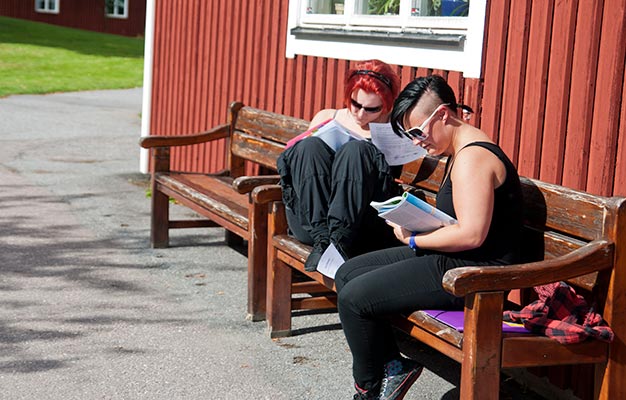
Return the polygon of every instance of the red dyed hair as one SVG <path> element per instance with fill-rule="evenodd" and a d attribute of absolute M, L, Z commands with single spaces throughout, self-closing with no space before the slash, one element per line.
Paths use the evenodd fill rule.
<path fill-rule="evenodd" d="M 383 112 L 387 113 L 391 111 L 395 99 L 399 92 L 400 78 L 390 65 L 378 60 L 367 60 L 356 63 L 354 68 L 349 70 L 346 75 L 344 89 L 344 102 L 346 107 L 350 107 L 350 102 L 352 94 L 355 90 L 361 89 L 366 92 L 376 94 L 381 98 L 383 107 Z"/>

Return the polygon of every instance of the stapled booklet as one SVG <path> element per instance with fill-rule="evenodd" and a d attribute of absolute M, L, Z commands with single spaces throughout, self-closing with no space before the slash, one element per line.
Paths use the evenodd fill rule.
<path fill-rule="evenodd" d="M 372 202 L 369 204 L 378 211 L 378 216 L 399 225 L 412 232 L 426 232 L 435 230 L 441 227 L 458 223 L 456 219 L 441 211 L 410 193 L 406 192 L 401 196 L 397 196 L 382 202 Z"/>
<path fill-rule="evenodd" d="M 310 136 L 315 136 L 321 139 L 332 149 L 336 152 L 339 148 L 349 141 L 354 140 L 364 140 L 364 137 L 350 130 L 342 125 L 334 119 L 329 119 L 295 137 L 287 142 L 286 147 L 287 149 L 299 141 Z"/>
<path fill-rule="evenodd" d="M 334 279 L 336 273 L 339 268 L 345 261 L 333 243 L 330 243 L 329 247 L 325 251 L 322 255 L 320 259 L 318 264 L 317 271 L 326 276 L 332 279 Z"/>

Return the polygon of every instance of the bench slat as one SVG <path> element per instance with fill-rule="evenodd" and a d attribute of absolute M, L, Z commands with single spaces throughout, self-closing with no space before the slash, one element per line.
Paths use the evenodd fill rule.
<path fill-rule="evenodd" d="M 542 228 L 544 227 L 589 241 L 601 238 L 604 234 L 604 229 L 609 199 L 601 196 L 595 196 L 582 192 L 522 177 L 522 184 L 525 208 L 524 212 L 526 225 Z"/>
<path fill-rule="evenodd" d="M 434 335 L 440 339 L 444 340 L 460 349 L 462 345 L 463 338 L 463 334 L 455 329 L 434 318 L 422 311 L 416 311 L 405 317 L 408 320 Z"/>
<path fill-rule="evenodd" d="M 544 336 L 528 335 L 522 336 L 506 337 L 503 339 L 502 356 L 502 368 L 508 368 L 525 367 L 537 365 L 537 358 L 542 359 L 542 365 L 549 365 L 597 363 L 607 361 L 609 344 L 598 340 L 591 340 L 579 343 L 563 345 L 550 338 Z"/>
<path fill-rule="evenodd" d="M 407 318 L 396 316 L 392 318 L 393 325 L 409 335 L 410 336 L 426 344 L 458 362 L 462 364 L 463 358 L 463 353 L 460 345 L 454 344 L 446 340 L 442 340 L 437 336 L 419 326 L 415 321 L 411 321 L 411 317 Z"/>
<path fill-rule="evenodd" d="M 248 229 L 248 210 L 247 205 L 248 201 L 247 196 L 236 193 L 232 188 L 232 181 L 231 177 L 216 176 L 201 174 L 172 173 L 168 174 L 158 174 L 154 177 L 157 183 L 177 193 L 182 197 L 188 200 L 202 209 L 230 220 L 239 227 L 246 230 Z M 200 210 L 199 213 L 206 217 L 211 217 L 207 213 Z M 210 191 L 205 188 L 211 188 Z"/>
<path fill-rule="evenodd" d="M 304 120 L 253 108 L 245 107 L 239 111 L 235 127 L 235 129 L 244 133 L 255 136 L 262 137 L 272 140 L 286 145 L 287 141 L 308 129 L 309 122 Z"/>
<path fill-rule="evenodd" d="M 256 136 L 240 132 L 235 132 L 232 137 L 231 150 L 232 154 L 242 158 L 264 166 L 276 171 L 276 161 L 281 152 L 284 150 L 284 145 L 280 143 Z"/>

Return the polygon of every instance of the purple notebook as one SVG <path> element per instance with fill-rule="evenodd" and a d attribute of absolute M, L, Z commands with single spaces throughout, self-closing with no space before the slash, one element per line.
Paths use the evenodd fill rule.
<path fill-rule="evenodd" d="M 425 310 L 421 311 L 461 332 L 464 330 L 464 311 Z M 503 332 L 512 333 L 531 333 L 521 324 L 512 323 L 503 321 L 502 328 Z"/>

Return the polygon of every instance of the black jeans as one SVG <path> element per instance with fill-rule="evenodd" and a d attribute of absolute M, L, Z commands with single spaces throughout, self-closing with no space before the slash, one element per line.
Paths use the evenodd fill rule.
<path fill-rule="evenodd" d="M 413 250 L 406 246 L 401 246 L 382 250 L 362 255 L 349 260 L 340 267 L 335 276 L 335 282 L 338 295 L 338 310 L 344 332 L 353 356 L 353 375 L 356 382 L 361 388 L 368 389 L 378 384 L 382 378 L 384 364 L 399 356 L 391 325 L 388 320 L 388 316 L 403 312 L 410 312 L 420 309 L 462 309 L 464 299 L 455 297 L 444 290 L 441 283 L 443 276 L 447 270 L 468 264 L 464 261 L 440 254 L 431 254 Z M 478 265 L 475 261 L 470 265 Z"/>
<path fill-rule="evenodd" d="M 352 255 L 360 254 L 366 251 L 398 245 L 392 230 L 368 203 L 372 201 L 383 201 L 400 193 L 400 187 L 394 180 L 391 169 L 378 149 L 367 141 L 351 141 L 342 146 L 336 153 L 319 138 L 309 137 L 299 142 L 281 154 L 277 164 L 283 191 L 283 201 L 286 207 L 286 215 L 291 234 L 303 243 L 312 244 L 321 239 L 341 243 L 349 248 Z"/>

